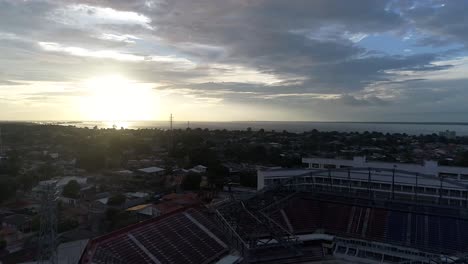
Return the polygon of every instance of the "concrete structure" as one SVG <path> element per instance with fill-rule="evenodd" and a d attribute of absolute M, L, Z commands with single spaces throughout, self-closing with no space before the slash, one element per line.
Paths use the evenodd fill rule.
<path fill-rule="evenodd" d="M 317 186 L 332 187 L 337 190 L 341 188 L 366 191 L 371 188 L 384 197 L 404 196 L 409 199 L 417 199 L 435 203 L 468 206 L 468 168 L 462 167 L 439 166 L 436 161 L 427 161 L 422 164 L 409 164 L 366 161 L 365 157 L 355 157 L 351 160 L 312 158 L 303 158 L 303 162 L 309 167 L 305 169 L 274 169 L 258 170 L 257 175 L 257 189 L 261 189 L 268 185 L 277 184 L 291 177 L 298 176 L 300 184 Z"/>
<path fill-rule="evenodd" d="M 422 164 L 399 163 L 367 161 L 365 157 L 355 157 L 351 160 L 341 159 L 309 158 L 303 158 L 302 162 L 307 165 L 309 169 L 356 168 L 365 168 L 372 167 L 370 168 L 392 169 L 401 170 L 430 175 L 454 179 L 468 182 L 468 167 L 442 166 L 438 165 L 437 161 L 426 161 Z"/>

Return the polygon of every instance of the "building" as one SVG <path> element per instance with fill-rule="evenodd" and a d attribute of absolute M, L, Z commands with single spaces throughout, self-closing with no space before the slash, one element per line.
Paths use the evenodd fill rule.
<path fill-rule="evenodd" d="M 141 175 L 148 176 L 161 176 L 165 174 L 165 169 L 158 167 L 156 167 L 152 166 L 154 167 L 150 167 L 142 168 L 137 170 Z"/>
<path fill-rule="evenodd" d="M 447 131 L 443 131 L 439 132 L 439 136 L 442 137 L 444 137 L 448 139 L 455 139 L 456 137 L 456 133 L 455 131 L 445 130 Z"/>
<path fill-rule="evenodd" d="M 24 233 L 24 232 L 28 232 L 31 231 L 32 221 L 32 220 L 31 216 L 26 215 L 22 214 L 15 214 L 4 217 L 2 221 L 2 226 L 8 228 L 13 228 Z"/>
<path fill-rule="evenodd" d="M 273 184 L 278 184 L 292 177 L 300 178 L 306 184 L 332 187 L 337 190 L 341 188 L 362 191 L 367 191 L 370 187 L 375 188 L 374 195 L 380 195 L 384 197 L 405 196 L 409 199 L 425 200 L 429 202 L 464 206 L 468 204 L 468 168 L 463 167 L 440 166 L 434 161 L 426 161 L 422 164 L 413 164 L 378 162 L 368 161 L 363 157 L 355 157 L 351 160 L 315 158 L 302 158 L 303 163 L 307 164 L 307 169 L 269 169 L 257 171 L 258 190 Z"/>
<path fill-rule="evenodd" d="M 468 213 L 467 204 L 461 206 L 431 204 L 416 199 L 410 200 L 400 195 L 390 198 L 372 195 L 382 189 L 372 181 L 365 189 L 341 185 L 334 178 L 335 174 L 349 169 L 329 169 L 323 174 L 315 172 L 294 177 L 263 189 L 255 195 L 242 200 L 234 200 L 217 208 L 218 219 L 231 243 L 250 263 L 405 263 L 409 264 L 450 263 L 467 263 L 468 251 Z M 315 175 L 333 180 L 326 183 L 316 180 Z M 371 172 L 377 168 L 372 168 L 365 173 Z"/>
<path fill-rule="evenodd" d="M 346 168 L 366 168 L 373 167 L 371 168 L 392 169 L 401 170 L 430 175 L 454 179 L 468 182 L 468 167 L 442 166 L 438 165 L 437 161 L 424 161 L 423 164 L 399 163 L 368 161 L 367 162 L 366 157 L 353 157 L 353 160 L 341 159 L 311 158 L 303 158 L 302 162 L 307 165 L 308 169 L 323 169 Z"/>

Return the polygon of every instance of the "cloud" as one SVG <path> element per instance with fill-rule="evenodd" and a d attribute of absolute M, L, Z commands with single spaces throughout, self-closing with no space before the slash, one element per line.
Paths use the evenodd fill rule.
<path fill-rule="evenodd" d="M 460 111 L 465 108 L 453 105 L 465 92 L 460 88 L 466 74 L 466 46 L 468 39 L 465 33 L 467 1 L 416 0 L 412 1 L 384 0 L 363 0 L 358 2 L 341 0 L 295 0 L 291 1 L 271 0 L 248 1 L 230 0 L 223 1 L 151 0 L 48 0 L 28 1 L 0 0 L 0 86 L 12 88 L 15 81 L 32 81 L 42 84 L 33 87 L 41 90 L 30 97 L 57 97 L 43 81 L 77 84 L 84 79 L 107 74 L 119 74 L 143 83 L 155 83 L 156 91 L 178 99 L 173 105 L 191 105 L 191 111 L 206 104 L 224 109 L 262 109 L 261 113 L 274 112 L 279 116 L 309 118 L 311 112 L 318 118 L 343 119 L 338 117 L 381 118 L 404 112 L 428 112 L 431 107 L 442 106 Z M 382 42 L 381 36 L 391 36 L 402 45 L 401 51 L 386 53 L 388 43 Z M 378 50 L 373 50 L 365 43 L 377 41 Z"/>
<path fill-rule="evenodd" d="M 123 53 L 111 50 L 102 50 L 92 51 L 84 48 L 78 47 L 65 47 L 57 43 L 51 42 L 38 42 L 40 47 L 47 51 L 58 52 L 62 52 L 70 55 L 82 57 L 88 57 L 108 59 L 112 59 L 124 61 L 144 61 L 145 57 L 131 54 Z"/>
<path fill-rule="evenodd" d="M 466 14 L 466 10 L 468 9 L 468 1 L 449 1 L 436 0 L 432 1 L 418 1 L 413 3 L 414 8 L 403 8 L 402 11 L 403 15 L 407 16 L 412 26 L 426 35 L 422 39 L 421 44 L 426 45 L 442 46 L 447 45 L 452 45 L 457 42 L 462 43 L 466 47 L 468 44 L 468 37 L 466 33 L 466 25 L 468 22 Z"/>
<path fill-rule="evenodd" d="M 139 25 L 148 29 L 153 29 L 150 25 L 151 19 L 139 13 L 128 11 L 121 11 L 106 7 L 100 7 L 83 4 L 72 4 L 64 7 L 57 8 L 50 12 L 47 18 L 56 22 L 77 27 L 87 27 L 97 25 L 113 24 L 114 25 Z"/>

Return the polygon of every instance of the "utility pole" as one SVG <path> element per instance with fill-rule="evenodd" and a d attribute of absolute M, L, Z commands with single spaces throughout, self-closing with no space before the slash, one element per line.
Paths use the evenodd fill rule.
<path fill-rule="evenodd" d="M 173 127 L 173 116 L 171 112 L 170 117 L 170 130 L 172 133 Z"/>
<path fill-rule="evenodd" d="M 0 126 L 0 154 L 1 156 L 4 152 L 3 150 L 2 139 L 2 131 Z"/>
<path fill-rule="evenodd" d="M 174 147 L 174 143 L 173 126 L 173 116 L 171 112 L 170 117 L 170 150 L 173 154 Z"/>

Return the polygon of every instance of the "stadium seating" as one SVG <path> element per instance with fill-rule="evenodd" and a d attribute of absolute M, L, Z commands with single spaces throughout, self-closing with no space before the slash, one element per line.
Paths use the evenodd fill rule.
<path fill-rule="evenodd" d="M 367 237 L 377 240 L 383 240 L 385 236 L 385 232 L 387 224 L 388 215 L 388 211 L 381 209 L 375 209 L 375 208 L 371 210 L 371 212 L 369 222 L 367 230 Z"/>
<path fill-rule="evenodd" d="M 228 251 L 226 244 L 219 239 L 223 237 L 218 230 L 215 231 L 214 224 L 198 210 L 192 208 L 185 211 L 179 211 L 171 215 L 152 219 L 117 231 L 109 234 L 102 238 L 98 238 L 91 241 L 88 247 L 89 258 L 85 258 L 81 263 L 109 263 L 109 258 L 118 259 L 124 263 L 155 263 L 154 259 L 162 263 L 206 263 L 215 260 Z"/>
<path fill-rule="evenodd" d="M 408 214 L 406 213 L 401 212 L 397 211 L 393 211 L 389 213 L 389 215 L 387 223 L 387 237 L 389 241 L 391 241 L 399 243 L 406 243 L 407 236 L 408 222 Z"/>
<path fill-rule="evenodd" d="M 290 203 L 285 209 L 285 211 L 293 228 L 296 233 L 307 232 L 313 231 L 321 225 L 320 220 L 321 210 L 319 206 L 317 201 L 312 201 L 301 199 L 293 199 Z"/>
<path fill-rule="evenodd" d="M 432 215 L 429 210 L 425 213 L 417 213 L 394 210 L 355 206 L 345 204 L 306 199 L 294 197 L 284 211 L 295 233 L 313 232 L 318 229 L 322 229 L 328 233 L 348 237 L 353 237 L 412 247 L 435 252 L 466 252 L 468 248 L 468 221 L 438 214 Z"/>

